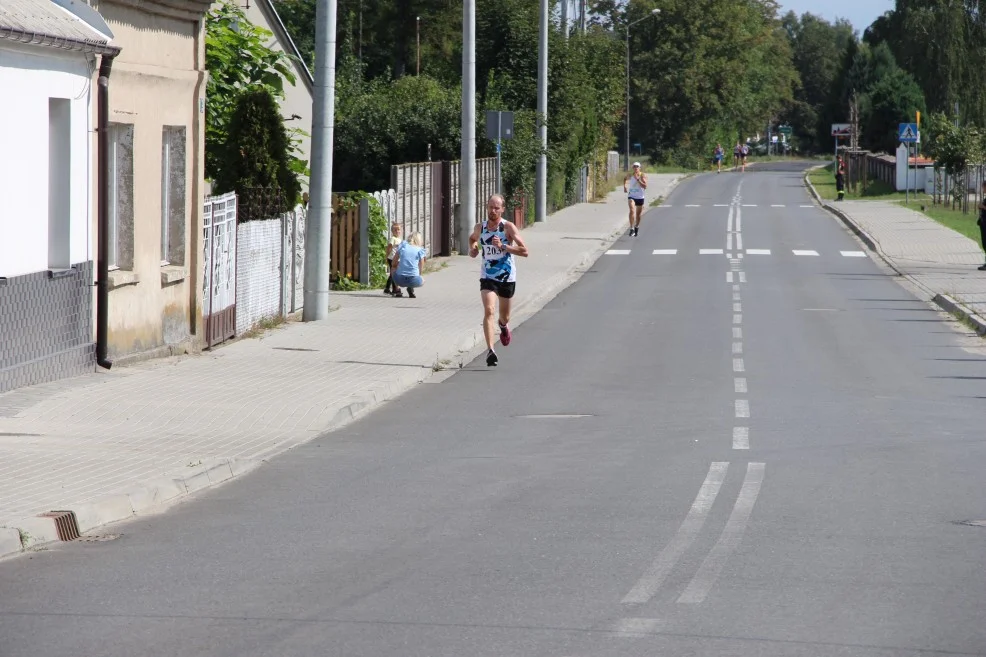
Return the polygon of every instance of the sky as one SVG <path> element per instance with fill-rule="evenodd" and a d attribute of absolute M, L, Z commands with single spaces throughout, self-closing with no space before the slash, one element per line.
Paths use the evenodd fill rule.
<path fill-rule="evenodd" d="M 779 0 L 781 16 L 790 10 L 800 15 L 806 12 L 818 15 L 831 22 L 838 18 L 845 18 L 849 20 L 859 35 L 877 18 L 886 11 L 894 8 L 895 0 Z"/>

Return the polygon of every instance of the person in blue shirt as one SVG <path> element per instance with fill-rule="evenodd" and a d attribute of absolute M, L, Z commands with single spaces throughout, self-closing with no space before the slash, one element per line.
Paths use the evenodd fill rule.
<path fill-rule="evenodd" d="M 423 286 L 423 280 L 421 276 L 421 269 L 426 261 L 426 251 L 423 245 L 423 238 L 420 232 L 415 232 L 409 240 L 400 244 L 395 257 L 395 267 L 393 273 L 393 283 L 398 287 L 406 287 L 409 298 L 416 298 L 414 289 Z M 404 296 L 399 290 L 395 292 L 395 296 Z"/>

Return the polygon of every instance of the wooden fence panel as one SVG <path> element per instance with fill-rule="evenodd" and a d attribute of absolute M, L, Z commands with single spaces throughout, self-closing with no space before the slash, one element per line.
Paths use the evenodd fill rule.
<path fill-rule="evenodd" d="M 332 224 L 330 254 L 330 280 L 335 281 L 342 277 L 351 277 L 356 282 L 359 278 L 359 256 L 360 250 L 359 209 L 358 205 L 346 209 L 337 202 L 333 213 Z"/>

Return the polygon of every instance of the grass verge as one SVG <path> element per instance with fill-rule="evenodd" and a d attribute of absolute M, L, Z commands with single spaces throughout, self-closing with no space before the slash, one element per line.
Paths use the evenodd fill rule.
<path fill-rule="evenodd" d="M 905 194 L 894 190 L 890 185 L 877 181 L 869 184 L 866 190 L 855 194 L 846 192 L 845 200 L 868 200 L 893 202 L 921 213 L 939 223 L 977 242 L 981 239 L 977 222 L 977 214 L 972 210 L 966 215 L 960 210 L 954 210 L 948 206 L 934 205 L 932 197 L 924 193 Z M 808 174 L 809 180 L 823 199 L 832 201 L 838 197 L 831 164 L 827 167 L 811 170 Z"/>

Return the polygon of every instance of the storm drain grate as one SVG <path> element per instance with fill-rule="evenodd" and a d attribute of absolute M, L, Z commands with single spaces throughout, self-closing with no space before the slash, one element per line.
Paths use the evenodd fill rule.
<path fill-rule="evenodd" d="M 41 514 L 38 517 L 54 519 L 58 536 L 61 541 L 72 541 L 79 538 L 80 534 L 75 514 L 71 511 L 53 511 Z"/>

